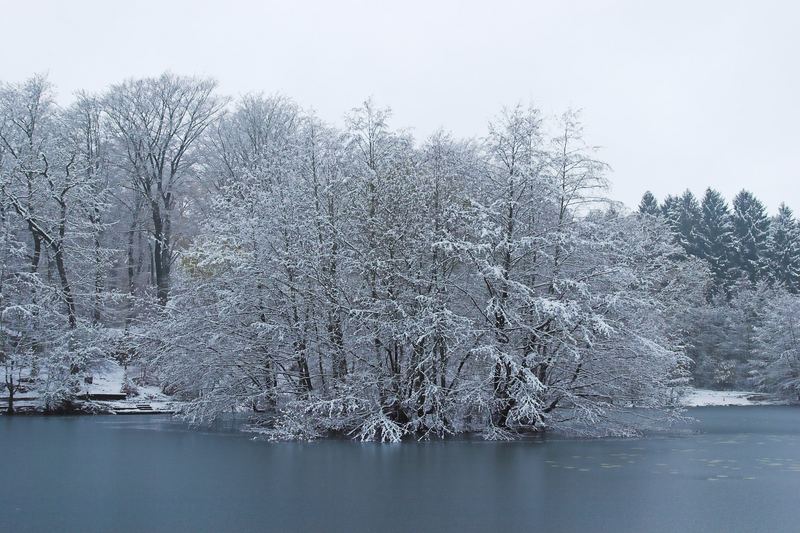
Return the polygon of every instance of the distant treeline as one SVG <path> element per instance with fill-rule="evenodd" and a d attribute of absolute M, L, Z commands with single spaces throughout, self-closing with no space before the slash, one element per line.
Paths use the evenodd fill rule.
<path fill-rule="evenodd" d="M 762 203 L 750 192 L 744 190 L 736 195 L 730 207 L 718 191 L 708 188 L 700 202 L 689 189 L 679 196 L 669 195 L 660 205 L 652 193 L 646 191 L 639 205 L 639 212 L 665 222 L 688 260 L 700 259 L 707 265 L 706 301 L 686 307 L 680 328 L 686 353 L 693 361 L 694 385 L 718 388 L 744 387 L 775 393 L 796 400 L 800 392 L 800 349 L 796 333 L 800 308 L 800 229 L 790 208 L 782 203 L 774 216 L 770 216 Z"/>
<path fill-rule="evenodd" d="M 672 231 L 676 241 L 688 255 L 705 260 L 708 264 L 713 280 L 709 298 L 721 291 L 729 295 L 733 287 L 744 280 L 752 283 L 765 282 L 772 286 L 777 284 L 793 294 L 800 290 L 800 231 L 791 209 L 782 203 L 776 215 L 770 217 L 762 202 L 749 191 L 743 190 L 736 195 L 730 208 L 722 194 L 709 187 L 700 201 L 689 189 L 679 196 L 669 195 L 660 204 L 651 192 L 646 192 L 639 205 L 638 212 L 664 218 Z"/>

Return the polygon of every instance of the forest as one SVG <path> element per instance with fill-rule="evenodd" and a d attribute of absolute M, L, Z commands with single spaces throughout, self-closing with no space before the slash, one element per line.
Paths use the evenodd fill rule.
<path fill-rule="evenodd" d="M 77 93 L 68 106 L 57 105 L 55 89 L 44 76 L 0 85 L 0 370 L 9 413 L 21 391 L 36 391 L 46 412 L 76 409 L 81 384 L 100 362 L 112 361 L 126 369 L 124 390 L 135 396 L 138 386 L 154 385 L 181 402 L 180 417 L 203 424 L 235 412 L 244 415 L 254 429 L 273 439 L 310 439 L 340 433 L 359 440 L 393 441 L 473 432 L 497 441 L 554 429 L 584 436 L 631 435 L 681 416 L 675 399 L 686 386 L 753 389 L 796 400 L 800 391 L 800 358 L 794 323 L 800 309 L 800 229 L 787 205 L 772 216 L 754 194 L 743 190 L 730 202 L 711 188 L 699 199 L 690 191 L 658 201 L 649 191 L 634 211 L 608 197 L 610 168 L 584 139 L 580 113 L 571 110 L 554 117 L 526 104 L 500 109 L 482 137 L 459 139 L 442 130 L 422 140 L 391 126 L 391 112 L 369 100 L 347 113 L 342 127 L 331 126 L 286 96 L 250 95 L 233 100 L 220 94 L 213 80 L 166 73 L 157 77 L 125 80 L 97 94 Z"/>

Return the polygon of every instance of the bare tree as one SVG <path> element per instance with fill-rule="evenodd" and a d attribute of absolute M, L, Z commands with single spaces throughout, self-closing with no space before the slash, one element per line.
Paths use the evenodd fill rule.
<path fill-rule="evenodd" d="M 195 176 L 194 148 L 201 136 L 223 108 L 226 101 L 214 95 L 216 84 L 211 80 L 165 74 L 159 77 L 131 80 L 112 87 L 105 99 L 106 109 L 115 134 L 120 157 L 124 160 L 132 187 L 143 199 L 150 212 L 153 249 L 152 257 L 158 300 L 163 306 L 167 303 L 170 293 L 170 272 L 176 257 L 174 229 L 174 215 L 180 200 L 182 182 Z"/>

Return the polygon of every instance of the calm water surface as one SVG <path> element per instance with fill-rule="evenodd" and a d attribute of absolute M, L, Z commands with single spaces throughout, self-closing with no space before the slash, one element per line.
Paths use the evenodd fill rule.
<path fill-rule="evenodd" d="M 438 531 L 779 532 L 800 532 L 800 407 L 711 407 L 690 410 L 699 421 L 690 432 L 631 440 L 557 440 L 537 442 L 489 443 L 478 441 L 423 442 L 394 445 L 360 444 L 347 441 L 269 444 L 236 433 L 192 431 L 169 419 L 145 416 L 51 417 L 0 417 L 0 531 L 142 532 L 147 531 Z"/>

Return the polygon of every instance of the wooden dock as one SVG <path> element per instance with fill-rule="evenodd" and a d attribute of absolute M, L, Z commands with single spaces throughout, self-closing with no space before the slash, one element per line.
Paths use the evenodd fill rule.
<path fill-rule="evenodd" d="M 149 403 L 140 403 L 129 406 L 112 406 L 111 410 L 114 414 L 123 415 L 157 414 L 174 414 L 174 410 L 159 408 L 153 408 Z"/>

